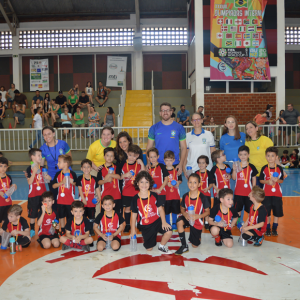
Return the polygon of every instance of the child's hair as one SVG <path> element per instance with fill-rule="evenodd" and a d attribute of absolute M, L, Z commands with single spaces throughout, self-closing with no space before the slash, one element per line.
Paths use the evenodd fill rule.
<path fill-rule="evenodd" d="M 265 152 L 266 154 L 269 153 L 275 153 L 277 157 L 278 155 L 278 149 L 275 147 L 268 147 Z"/>
<path fill-rule="evenodd" d="M 169 159 L 167 158 L 174 159 L 175 159 L 175 155 L 173 151 L 169 150 L 165 152 L 164 155 L 164 159 Z"/>
<path fill-rule="evenodd" d="M 81 201 L 73 201 L 71 205 L 71 211 L 73 209 L 80 208 L 84 209 L 84 203 Z"/>
<path fill-rule="evenodd" d="M 4 156 L 3 152 L 0 152 L 0 155 L 3 156 Z"/>
<path fill-rule="evenodd" d="M 29 151 L 29 156 L 31 159 L 31 156 L 35 156 L 36 154 L 36 152 L 41 152 L 42 154 L 42 151 L 40 149 L 36 148 L 31 148 Z"/>
<path fill-rule="evenodd" d="M 111 147 L 108 147 L 104 149 L 104 155 L 106 155 L 106 153 L 111 152 L 113 152 L 115 155 L 115 149 Z"/>
<path fill-rule="evenodd" d="M 211 157 L 212 161 L 216 163 L 217 163 L 217 159 L 221 156 L 219 155 L 224 151 L 222 150 L 214 150 L 216 151 L 212 152 Z"/>
<path fill-rule="evenodd" d="M 47 198 L 51 198 L 49 199 L 54 200 L 54 197 L 52 192 L 51 191 L 47 191 L 43 193 L 41 197 L 42 197 L 42 201 L 46 199 Z"/>
<path fill-rule="evenodd" d="M 206 155 L 202 155 L 198 157 L 197 162 L 199 164 L 200 159 L 204 159 L 207 165 L 209 165 L 209 159 Z"/>
<path fill-rule="evenodd" d="M 65 162 L 69 165 L 67 166 L 70 167 L 72 163 L 72 157 L 67 155 L 59 155 L 58 158 L 62 158 L 64 162 Z"/>
<path fill-rule="evenodd" d="M 8 214 L 11 213 L 16 214 L 14 215 L 19 216 L 21 215 L 23 210 L 21 206 L 17 204 L 15 204 L 13 205 L 9 208 L 7 212 Z"/>
<path fill-rule="evenodd" d="M 107 195 L 103 197 L 102 200 L 102 204 L 106 201 L 110 200 L 114 205 L 115 202 L 113 196 L 109 195 Z"/>
<path fill-rule="evenodd" d="M 200 183 L 200 177 L 197 173 L 193 173 L 188 177 L 188 181 L 190 178 L 195 178 L 199 181 L 197 182 Z"/>
<path fill-rule="evenodd" d="M 92 161 L 88 159 L 83 159 L 81 163 L 81 166 L 82 168 L 84 164 L 89 164 L 92 168 Z"/>
<path fill-rule="evenodd" d="M 288 154 L 288 150 L 284 150 L 283 153 L 284 154 Z"/>
<path fill-rule="evenodd" d="M 141 148 L 137 145 L 132 144 L 134 145 L 130 145 L 128 149 L 128 153 L 130 152 L 136 154 L 140 154 L 141 150 Z"/>
<path fill-rule="evenodd" d="M 154 147 L 150 148 L 147 152 L 147 157 L 149 157 L 149 155 L 151 152 L 155 152 L 157 155 L 158 157 L 159 154 L 158 149 Z"/>
<path fill-rule="evenodd" d="M 8 159 L 4 157 L 0 157 L 0 164 L 7 165 L 8 167 Z"/>
<path fill-rule="evenodd" d="M 260 203 L 264 200 L 265 196 L 265 193 L 263 189 L 262 189 L 258 186 L 254 186 L 252 189 L 252 194 L 255 200 L 259 203 Z"/>
<path fill-rule="evenodd" d="M 245 151 L 249 154 L 250 154 L 250 150 L 248 146 L 244 145 L 242 146 L 240 146 L 238 150 L 238 154 L 239 153 L 243 151 Z"/>
<path fill-rule="evenodd" d="M 138 183 L 141 179 L 145 178 L 149 183 L 150 184 L 149 186 L 149 190 L 151 190 L 154 184 L 154 181 L 150 174 L 146 171 L 143 171 L 139 172 L 134 181 L 134 186 L 136 190 L 139 190 Z"/>
<path fill-rule="evenodd" d="M 219 197 L 220 199 L 225 197 L 227 195 L 233 195 L 233 191 L 231 189 L 227 188 L 224 188 L 220 190 L 219 193 Z"/>
<path fill-rule="evenodd" d="M 295 151 L 296 155 L 298 155 L 299 154 L 299 150 L 297 149 L 292 150 Z M 1 155 L 1 151 L 0 153 Z"/>

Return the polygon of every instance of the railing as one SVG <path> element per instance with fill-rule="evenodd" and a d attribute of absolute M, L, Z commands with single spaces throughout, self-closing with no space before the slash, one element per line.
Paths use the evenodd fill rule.
<path fill-rule="evenodd" d="M 152 71 L 151 85 L 152 95 L 152 112 L 153 124 L 155 124 L 155 108 L 154 93 L 154 84 L 153 69 Z"/>
<path fill-rule="evenodd" d="M 71 150 L 81 150 L 86 151 L 93 142 L 99 139 L 102 127 L 86 127 L 82 128 L 60 128 L 56 129 L 56 139 L 64 139 L 69 145 Z M 33 129 L 28 128 L 24 129 L 0 129 L 0 151 L 28 151 L 29 147 L 36 138 L 37 133 L 40 129 Z M 261 125 L 260 127 L 263 134 L 271 138 L 275 146 L 281 147 L 285 147 L 288 145 L 291 147 L 298 147 L 297 136 L 298 134 L 300 138 L 300 130 L 297 125 Z M 114 127 L 114 139 L 122 131 L 127 131 L 133 140 L 133 143 L 139 145 L 144 151 L 146 147 L 148 135 L 149 127 L 120 127 Z M 208 125 L 203 127 L 204 129 L 212 131 L 216 143 L 216 147 L 219 147 L 219 143 L 224 127 L 215 125 L 213 126 Z M 245 132 L 245 125 L 239 125 L 240 132 Z M 44 143 L 40 139 L 34 147 L 39 147 Z M 191 126 L 185 127 L 186 132 L 190 132 L 194 128 Z"/>
<path fill-rule="evenodd" d="M 118 119 L 118 126 L 122 126 L 123 124 L 124 111 L 126 100 L 126 91 L 127 93 L 126 86 L 126 75 L 123 81 L 122 92 L 120 96 L 119 112 Z"/>

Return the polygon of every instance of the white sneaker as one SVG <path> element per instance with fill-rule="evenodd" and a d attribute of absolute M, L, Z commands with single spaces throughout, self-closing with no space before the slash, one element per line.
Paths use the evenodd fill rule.
<path fill-rule="evenodd" d="M 174 253 L 167 248 L 169 247 L 160 244 L 158 248 L 159 251 L 163 254 L 172 254 Z"/>

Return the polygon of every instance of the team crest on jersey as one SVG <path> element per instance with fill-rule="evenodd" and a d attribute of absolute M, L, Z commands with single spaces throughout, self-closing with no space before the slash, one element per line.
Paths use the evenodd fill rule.
<path fill-rule="evenodd" d="M 112 230 L 113 228 L 113 224 L 114 223 L 110 222 L 107 227 L 108 227 L 108 229 Z"/>
<path fill-rule="evenodd" d="M 64 153 L 63 149 L 61 147 L 59 150 L 60 155 L 63 155 Z"/>
<path fill-rule="evenodd" d="M 242 139 L 241 141 L 240 139 L 240 143 L 243 143 Z"/>
<path fill-rule="evenodd" d="M 85 191 L 88 191 L 89 189 L 89 184 L 86 184 L 85 187 Z"/>
<path fill-rule="evenodd" d="M 176 134 L 176 131 L 174 130 L 171 131 L 171 135 L 173 138 Z"/>
<path fill-rule="evenodd" d="M 40 174 L 37 174 L 37 179 L 39 182 L 42 178 L 41 172 Z"/>
<path fill-rule="evenodd" d="M 52 220 L 51 219 L 47 219 L 46 221 L 46 225 L 48 225 L 52 223 Z"/>
<path fill-rule="evenodd" d="M 148 214 L 149 214 L 152 212 L 152 208 L 150 204 L 149 205 L 149 209 L 147 204 L 146 206 L 145 204 L 144 211 L 146 214 L 148 210 Z"/>
<path fill-rule="evenodd" d="M 206 144 L 206 138 L 202 138 L 203 145 L 204 144 Z"/>
<path fill-rule="evenodd" d="M 240 178 L 243 179 L 244 179 L 244 176 L 243 172 L 240 172 Z"/>
<path fill-rule="evenodd" d="M 258 146 L 257 149 L 258 150 L 261 148 Z"/>

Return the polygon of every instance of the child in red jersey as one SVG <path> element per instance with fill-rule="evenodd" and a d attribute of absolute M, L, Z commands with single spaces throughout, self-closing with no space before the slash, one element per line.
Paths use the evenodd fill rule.
<path fill-rule="evenodd" d="M 115 206 L 114 210 L 119 213 L 123 213 L 123 210 L 121 198 L 121 193 L 119 183 L 121 170 L 114 165 L 113 162 L 115 158 L 114 148 L 110 147 L 104 148 L 104 154 L 105 164 L 103 164 L 97 175 L 97 181 L 101 189 L 101 194 L 102 200 L 104 196 L 109 195 L 113 197 Z"/>
<path fill-rule="evenodd" d="M 136 233 L 135 225 L 137 221 L 137 227 L 142 233 L 144 244 L 143 244 L 147 251 L 151 251 L 156 244 L 157 233 L 163 234 L 158 250 L 163 254 L 171 254 L 172 252 L 168 250 L 166 244 L 172 235 L 172 229 L 165 219 L 164 204 L 161 200 L 162 198 L 158 199 L 157 194 L 151 191 L 153 187 L 154 181 L 150 174 L 146 171 L 142 171 L 135 177 L 134 186 L 139 192 L 133 197 L 131 207 L 132 212 L 131 225 L 131 233 L 130 237 L 134 237 Z"/>
<path fill-rule="evenodd" d="M 170 219 L 170 215 L 172 212 L 172 229 L 174 230 L 178 229 L 176 225 L 177 215 L 180 214 L 180 195 L 179 186 L 182 181 L 182 176 L 177 174 L 178 172 L 173 165 L 175 161 L 175 155 L 173 151 L 166 151 L 164 155 L 164 160 L 168 174 L 168 183 L 165 187 L 166 193 L 166 200 L 165 209 L 166 219 L 167 223 L 171 225 Z M 173 180 L 176 182 L 175 186 L 172 183 Z"/>
<path fill-rule="evenodd" d="M 81 163 L 81 170 L 83 171 L 83 175 L 79 176 L 77 180 L 77 184 L 79 193 L 79 201 L 83 202 L 85 207 L 85 211 L 84 216 L 88 218 L 91 223 L 91 236 L 95 235 L 92 229 L 95 217 L 96 207 L 100 202 L 101 196 L 97 180 L 95 176 L 90 175 L 92 168 L 92 162 L 88 159 L 84 159 Z M 95 205 L 92 201 L 95 198 L 95 193 L 99 200 Z"/>
<path fill-rule="evenodd" d="M 248 217 L 242 228 L 240 229 L 242 233 L 242 238 L 245 240 L 255 240 L 254 246 L 258 247 L 262 245 L 263 240 L 263 236 L 266 230 L 267 224 L 267 219 L 268 215 L 266 209 L 262 203 L 265 197 L 265 194 L 263 190 L 257 186 L 254 186 L 249 196 L 249 197 L 253 204 L 250 209 L 250 212 Z"/>
<path fill-rule="evenodd" d="M 10 197 L 6 199 L 5 200 L 4 195 L 9 188 L 13 185 L 14 185 L 16 190 L 17 188 L 16 184 L 13 184 L 12 178 L 8 175 L 6 173 L 8 166 L 9 162 L 8 161 L 5 157 L 0 157 L 0 226 L 7 217 L 7 214 L 8 210 L 12 205 L 12 201 L 11 197 Z"/>
<path fill-rule="evenodd" d="M 283 153 L 283 155 L 281 157 L 281 167 L 284 168 L 289 168 L 290 164 L 290 159 L 288 155 L 288 150 L 284 150 Z"/>
<path fill-rule="evenodd" d="M 182 216 L 179 217 L 177 221 L 177 226 L 180 240 L 182 245 L 175 253 L 175 255 L 181 255 L 184 253 L 190 251 L 186 242 L 184 227 L 190 227 L 190 233 L 189 240 L 192 244 L 192 248 L 197 248 L 201 243 L 201 236 L 203 225 L 203 218 L 209 215 L 210 208 L 209 203 L 202 193 L 198 190 L 200 186 L 200 175 L 194 173 L 189 176 L 188 181 L 189 192 L 183 195 L 181 205 L 181 210 Z M 193 206 L 195 214 L 193 218 L 194 223 L 191 227 L 190 221 L 190 217 L 188 213 L 188 207 Z"/>
<path fill-rule="evenodd" d="M 71 204 L 73 203 L 75 196 L 75 189 L 77 178 L 76 173 L 69 169 L 69 168 L 72 163 L 72 158 L 67 155 L 59 155 L 58 160 L 58 167 L 62 171 L 57 172 L 54 178 L 51 182 L 53 189 L 58 188 L 57 203 L 57 212 L 61 227 L 61 233 L 64 234 L 65 232 L 65 217 L 68 221 L 68 219 L 72 217 L 71 210 Z M 66 180 L 64 174 L 68 174 L 66 173 L 70 174 L 70 188 L 66 188 L 65 185 Z"/>
<path fill-rule="evenodd" d="M 2 226 L 2 229 L 0 229 L 0 234 L 1 236 L 3 231 L 7 231 L 11 233 L 11 235 L 15 237 L 16 243 L 18 245 L 22 246 L 22 248 L 24 248 L 28 247 L 31 242 L 30 232 L 28 224 L 26 220 L 21 216 L 22 212 L 22 208 L 20 205 L 14 204 L 8 209 L 7 216 Z"/>
<path fill-rule="evenodd" d="M 213 183 L 214 181 L 210 171 L 207 170 L 207 166 L 209 165 L 209 159 L 206 155 L 202 155 L 198 157 L 197 161 L 199 168 L 199 170 L 195 173 L 199 175 L 200 179 L 200 183 L 199 190 L 209 204 L 209 208 L 211 208 L 211 188 L 213 187 Z M 205 218 L 205 229 L 209 231 L 208 217 L 207 215 Z"/>
<path fill-rule="evenodd" d="M 62 250 L 66 250 L 71 248 L 80 249 L 84 251 L 89 252 L 91 247 L 89 245 L 93 243 L 93 239 L 90 235 L 91 224 L 88 219 L 84 216 L 84 206 L 83 202 L 79 201 L 74 201 L 71 205 L 71 212 L 73 217 L 69 218 L 66 225 L 66 235 L 60 237 L 60 242 L 63 243 Z"/>
<path fill-rule="evenodd" d="M 114 210 L 115 205 L 113 197 L 109 195 L 107 195 L 102 198 L 102 206 L 103 210 L 97 217 L 94 223 L 94 231 L 99 235 L 97 246 L 97 251 L 102 252 L 106 246 L 106 242 L 108 238 L 111 240 L 111 247 L 114 251 L 118 251 L 121 247 L 121 233 L 125 227 L 125 222 L 121 213 Z M 110 232 L 112 234 L 108 237 L 106 234 Z"/>
<path fill-rule="evenodd" d="M 140 147 L 136 145 L 130 145 L 128 149 L 128 158 L 126 162 L 120 167 L 121 171 L 121 179 L 123 180 L 122 197 L 122 204 L 124 208 L 125 214 L 125 220 L 126 224 L 124 232 L 130 232 L 130 224 L 131 214 L 130 210 L 132 199 L 138 192 L 135 188 L 134 181 L 137 175 L 140 171 L 145 170 L 145 165 L 141 162 L 137 162 L 141 151 Z"/>
<path fill-rule="evenodd" d="M 248 163 L 249 157 L 249 147 L 244 145 L 238 149 L 238 156 L 241 161 L 240 163 L 242 170 L 239 172 L 235 171 L 237 170 L 235 163 L 233 166 L 232 179 L 237 181 L 236 182 L 234 194 L 234 206 L 239 214 L 239 218 L 237 223 L 237 227 L 239 228 L 241 227 L 240 216 L 244 206 L 245 211 L 249 214 L 252 203 L 250 199 L 249 200 L 249 195 L 253 187 L 256 186 L 256 176 L 258 172 L 254 165 Z"/>
<path fill-rule="evenodd" d="M 268 236 L 278 236 L 277 230 L 279 217 L 283 217 L 283 211 L 282 192 L 280 184 L 284 181 L 284 176 L 282 167 L 276 164 L 276 160 L 278 160 L 278 149 L 274 147 L 270 147 L 266 149 L 266 158 L 268 162 L 268 165 L 263 166 L 259 177 L 260 183 L 264 184 L 263 189 L 265 192 L 265 198 L 262 204 L 266 207 L 268 214 L 268 220 L 267 229 L 265 235 Z M 272 210 L 273 212 L 273 219 L 272 234 L 271 232 L 270 223 Z M 273 176 L 275 172 L 279 176 Z"/>
<path fill-rule="evenodd" d="M 226 161 L 226 155 L 225 155 L 223 150 L 215 150 L 211 155 L 212 161 L 217 164 L 211 169 L 211 174 L 213 182 L 214 194 L 214 206 L 219 206 L 220 204 L 220 200 L 218 194 L 220 190 L 224 188 L 229 188 L 230 190 L 230 180 L 232 171 L 229 165 L 223 163 Z M 230 170 L 229 174 L 226 172 Z"/>
<path fill-rule="evenodd" d="M 299 159 L 298 157 L 299 151 L 298 149 L 294 149 L 291 155 L 290 156 L 290 168 L 298 168 L 299 163 Z"/>
<path fill-rule="evenodd" d="M 28 209 L 28 218 L 30 218 L 30 235 L 32 238 L 35 234 L 35 219 L 38 218 L 38 212 L 41 206 L 42 200 L 41 196 L 46 190 L 44 179 L 42 175 L 42 169 L 41 165 L 42 159 L 42 150 L 35 148 L 31 148 L 29 151 L 29 156 L 33 164 L 26 169 L 26 173 L 28 174 L 27 181 L 29 185 L 28 201 L 27 205 Z M 46 179 L 50 181 L 52 179 L 48 174 Z"/>
<path fill-rule="evenodd" d="M 54 248 L 60 247 L 59 236 L 55 230 L 59 230 L 59 226 L 56 221 L 57 221 L 57 216 L 56 212 L 51 209 L 54 203 L 54 198 L 52 192 L 46 191 L 41 196 L 42 200 L 42 204 L 41 209 L 39 212 L 37 224 L 39 227 L 38 233 L 39 237 L 38 241 L 42 248 L 49 249 L 52 244 Z M 52 226 L 53 222 L 55 225 L 55 227 Z"/>
<path fill-rule="evenodd" d="M 215 238 L 215 242 L 216 246 L 222 246 L 222 240 L 224 245 L 230 248 L 233 246 L 233 240 L 231 230 L 235 225 L 238 219 L 238 215 L 233 205 L 233 190 L 226 188 L 219 190 L 220 205 L 213 207 L 210 212 L 209 221 L 211 235 Z M 217 220 L 220 219 L 220 221 Z"/>

